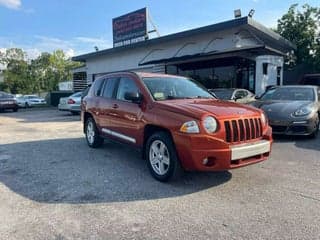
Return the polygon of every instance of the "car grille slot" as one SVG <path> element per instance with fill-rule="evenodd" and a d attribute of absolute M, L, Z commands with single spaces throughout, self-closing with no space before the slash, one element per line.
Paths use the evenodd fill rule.
<path fill-rule="evenodd" d="M 226 136 L 226 140 L 227 142 L 231 142 L 231 129 L 229 121 L 226 121 L 224 122 L 225 126 Z"/>
<path fill-rule="evenodd" d="M 233 120 L 232 121 L 233 136 L 233 141 L 235 142 L 239 141 L 238 136 L 239 136 L 238 131 L 237 121 Z"/>
<path fill-rule="evenodd" d="M 254 124 L 253 119 L 250 119 L 250 121 L 251 135 L 252 139 L 256 138 L 255 133 L 255 128 Z"/>
<path fill-rule="evenodd" d="M 262 123 L 260 118 L 250 118 L 248 119 L 241 119 L 228 121 L 224 121 L 225 130 L 225 134 L 226 134 L 225 138 L 227 142 L 241 142 L 253 139 L 260 138 L 262 135 Z"/>

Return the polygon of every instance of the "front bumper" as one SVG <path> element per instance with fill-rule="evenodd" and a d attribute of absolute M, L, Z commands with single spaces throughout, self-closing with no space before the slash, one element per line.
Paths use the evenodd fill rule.
<path fill-rule="evenodd" d="M 227 170 L 241 167 L 260 162 L 266 160 L 270 154 L 272 142 L 272 135 L 271 128 L 269 128 L 266 134 L 261 137 L 262 138 L 252 140 L 248 142 L 236 144 L 232 144 L 228 143 L 223 140 L 206 135 L 196 135 L 190 136 L 180 133 L 174 134 L 174 138 L 178 155 L 182 165 L 185 170 L 208 171 L 216 171 Z"/>
<path fill-rule="evenodd" d="M 287 120 L 269 120 L 269 123 L 272 128 L 273 132 L 273 134 L 280 135 L 299 135 L 304 136 L 312 134 L 316 129 L 317 125 L 317 117 L 313 117 L 308 119 Z"/>
<path fill-rule="evenodd" d="M 0 110 L 11 109 L 16 109 L 18 108 L 18 104 L 16 103 L 1 103 L 0 106 Z"/>

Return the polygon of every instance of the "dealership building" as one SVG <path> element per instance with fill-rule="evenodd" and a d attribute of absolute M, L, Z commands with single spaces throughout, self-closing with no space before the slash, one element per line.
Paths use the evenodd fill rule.
<path fill-rule="evenodd" d="M 98 51 L 73 57 L 74 61 L 84 62 L 84 67 L 74 69 L 73 78 L 75 91 L 82 90 L 84 86 L 91 83 L 100 76 L 109 73 L 120 71 L 137 71 L 173 74 L 191 77 L 200 82 L 208 88 L 245 88 L 259 95 L 270 85 L 281 85 L 283 80 L 283 71 L 284 57 L 289 56 L 295 48 L 293 44 L 276 33 L 249 17 L 242 17 L 228 21 L 177 33 Z"/>

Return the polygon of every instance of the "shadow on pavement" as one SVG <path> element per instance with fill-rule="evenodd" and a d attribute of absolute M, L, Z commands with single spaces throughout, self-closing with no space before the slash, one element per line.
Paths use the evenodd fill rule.
<path fill-rule="evenodd" d="M 5 112 L 0 115 L 1 116 L 17 119 L 17 122 L 24 123 L 31 123 L 52 122 L 61 122 L 80 121 L 80 114 L 78 115 L 73 115 L 69 112 L 65 111 L 59 111 L 57 108 L 53 107 L 44 107 L 38 108 L 34 107 L 34 108 L 23 109 L 19 109 L 19 111 L 15 113 L 13 112 Z"/>
<path fill-rule="evenodd" d="M 38 202 L 53 203 L 86 203 L 115 202 L 156 199 L 180 196 L 196 192 L 220 185 L 230 180 L 232 176 L 230 172 L 204 173 L 188 173 L 180 179 L 170 183 L 160 183 L 152 178 L 145 163 L 141 158 L 141 153 L 135 149 L 119 144 L 107 141 L 101 149 L 90 149 L 83 138 L 60 139 L 0 145 L 0 181 L 13 191 L 25 197 Z"/>
<path fill-rule="evenodd" d="M 294 142 L 295 146 L 299 148 L 314 150 L 320 151 L 320 135 L 317 136 L 317 138 L 311 138 L 308 136 L 294 136 L 278 135 L 274 135 L 273 137 L 275 142 Z"/>

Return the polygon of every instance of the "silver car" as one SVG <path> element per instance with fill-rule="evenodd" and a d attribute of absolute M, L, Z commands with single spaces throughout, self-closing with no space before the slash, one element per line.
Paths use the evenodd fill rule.
<path fill-rule="evenodd" d="M 58 108 L 61 111 L 68 111 L 75 115 L 80 113 L 81 111 L 80 107 L 81 103 L 81 96 L 82 92 L 77 92 L 68 97 L 66 97 L 60 98 Z"/>
<path fill-rule="evenodd" d="M 255 101 L 255 95 L 251 92 L 245 89 L 231 88 L 217 88 L 215 89 L 208 89 L 209 92 L 213 94 L 219 99 L 229 101 L 246 104 L 251 102 Z"/>

